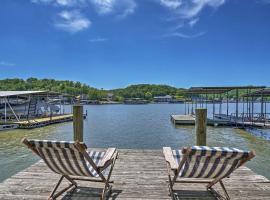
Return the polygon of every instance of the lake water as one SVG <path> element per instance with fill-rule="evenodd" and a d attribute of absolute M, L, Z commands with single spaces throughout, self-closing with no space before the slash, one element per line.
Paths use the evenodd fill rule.
<path fill-rule="evenodd" d="M 170 120 L 170 114 L 184 114 L 184 104 L 149 104 L 147 105 L 94 105 L 84 106 L 88 111 L 88 116 L 84 123 L 84 141 L 90 147 L 106 147 L 150 149 L 162 149 L 163 146 L 170 146 L 174 148 L 181 148 L 185 146 L 190 146 L 195 144 L 195 133 L 194 126 L 186 126 L 174 127 Z M 38 160 L 37 156 L 33 155 L 31 151 L 23 146 L 19 141 L 24 137 L 38 139 L 72 140 L 73 136 L 73 131 L 72 122 L 60 124 L 30 130 L 13 130 L 0 132 L 0 182 L 21 170 L 29 166 Z M 218 128 L 208 127 L 207 138 L 207 144 L 210 146 L 222 146 L 235 147 L 246 150 L 252 149 L 256 151 L 256 158 L 246 165 L 256 172 L 270 178 L 269 170 L 270 168 L 270 141 L 262 137 L 258 137 L 248 132 L 242 130 L 230 128 Z M 212 106 L 209 106 L 209 114 L 211 111 Z"/>

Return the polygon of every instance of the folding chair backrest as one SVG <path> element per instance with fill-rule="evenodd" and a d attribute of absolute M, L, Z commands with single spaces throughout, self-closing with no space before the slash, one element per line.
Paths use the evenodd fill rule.
<path fill-rule="evenodd" d="M 54 141 L 42 140 L 27 140 L 33 150 L 36 150 L 36 152 L 44 161 L 53 172 L 60 174 L 67 175 L 82 176 L 93 177 L 97 172 L 93 169 L 80 151 L 75 147 L 75 142 Z M 84 143 L 80 143 L 85 146 L 85 150 L 87 147 Z"/>
<path fill-rule="evenodd" d="M 223 147 L 224 148 L 217 147 L 197 146 L 193 146 L 188 153 L 187 158 L 180 172 L 179 176 L 187 178 L 221 178 L 229 176 L 233 171 L 241 165 L 242 161 L 248 158 L 250 152 L 240 150 L 235 148 L 231 148 Z M 185 153 L 185 151 L 182 152 Z"/>

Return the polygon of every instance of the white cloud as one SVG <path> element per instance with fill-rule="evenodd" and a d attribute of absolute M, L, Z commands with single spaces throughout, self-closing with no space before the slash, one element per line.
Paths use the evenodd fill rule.
<path fill-rule="evenodd" d="M 166 8 L 169 8 L 172 13 L 174 17 L 171 19 L 177 20 L 181 20 L 185 22 L 191 26 L 191 27 L 195 25 L 198 21 L 199 19 L 199 15 L 204 9 L 208 7 L 214 9 L 216 9 L 225 3 L 225 0 L 159 0 L 161 4 L 162 5 Z"/>
<path fill-rule="evenodd" d="M 182 18 L 188 19 L 193 18 L 200 14 L 200 13 L 204 8 L 209 7 L 215 9 L 219 7 L 225 3 L 225 0 L 160 0 L 161 5 L 162 5 L 168 8 L 173 9 L 175 14 Z"/>
<path fill-rule="evenodd" d="M 56 3 L 62 6 L 70 6 L 75 4 L 77 2 L 73 0 L 56 0 Z"/>
<path fill-rule="evenodd" d="M 182 0 L 160 0 L 161 5 L 162 5 L 171 9 L 175 9 L 182 5 Z"/>
<path fill-rule="evenodd" d="M 189 19 L 193 18 L 200 14 L 200 13 L 204 8 L 209 7 L 215 9 L 219 7 L 225 3 L 225 0 L 194 0 L 192 1 L 185 1 L 185 4 L 184 4 L 175 12 L 180 15 L 180 17 L 184 18 Z"/>
<path fill-rule="evenodd" d="M 171 15 L 171 17 L 167 20 L 176 24 L 171 30 L 169 30 L 165 37 L 174 37 L 189 38 L 193 38 L 201 36 L 205 34 L 205 32 L 202 32 L 191 35 L 182 33 L 184 29 L 188 27 L 189 29 L 195 26 L 199 21 L 200 17 L 200 13 L 206 8 L 210 8 L 215 10 L 224 4 L 226 0 L 158 0 L 162 6 L 169 10 Z M 180 29 L 182 30 L 180 33 L 179 30 Z"/>
<path fill-rule="evenodd" d="M 37 3 L 51 5 L 49 4 L 62 7 L 69 7 L 73 6 L 74 7 L 81 6 L 85 4 L 86 4 L 86 0 L 32 0 L 33 3 Z"/>
<path fill-rule="evenodd" d="M 94 6 L 95 7 L 98 14 L 102 15 L 111 14 L 111 13 L 115 14 L 119 17 L 125 17 L 129 15 L 134 13 L 137 6 L 137 5 L 134 0 L 90 0 L 90 1 Z"/>
<path fill-rule="evenodd" d="M 171 33 L 163 35 L 163 37 L 178 37 L 187 39 L 196 38 L 201 36 L 205 34 L 205 32 L 201 32 L 194 34 L 186 34 L 179 32 L 175 32 Z"/>
<path fill-rule="evenodd" d="M 258 3 L 269 4 L 270 4 L 270 0 L 257 0 Z"/>
<path fill-rule="evenodd" d="M 14 65 L 16 64 L 12 63 L 5 61 L 0 61 L 0 66 L 16 66 Z"/>
<path fill-rule="evenodd" d="M 55 0 L 31 0 L 32 3 L 46 3 L 44 4 L 49 3 L 50 3 L 54 1 Z"/>
<path fill-rule="evenodd" d="M 108 40 L 108 38 L 104 38 L 99 37 L 95 38 L 89 39 L 89 42 L 94 42 L 92 43 L 97 42 L 104 42 Z"/>
<path fill-rule="evenodd" d="M 199 20 L 199 18 L 195 18 L 193 19 L 192 19 L 187 23 L 191 26 L 189 27 L 193 27 Z"/>
<path fill-rule="evenodd" d="M 113 11 L 114 3 L 115 5 L 116 0 L 90 0 L 92 3 L 96 8 L 98 13 L 101 14 L 105 14 L 109 13 Z"/>
<path fill-rule="evenodd" d="M 90 27 L 91 25 L 91 21 L 82 15 L 79 11 L 75 10 L 71 11 L 63 11 L 58 14 L 58 19 L 55 21 L 54 26 L 59 29 L 72 33 L 75 33 L 81 31 Z"/>

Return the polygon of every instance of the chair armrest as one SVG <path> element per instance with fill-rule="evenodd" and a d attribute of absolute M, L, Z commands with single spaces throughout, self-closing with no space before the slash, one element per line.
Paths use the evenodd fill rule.
<path fill-rule="evenodd" d="M 172 170 L 176 170 L 178 169 L 178 165 L 173 157 L 172 151 L 170 147 L 163 147 L 163 153 L 165 157 L 166 162 L 168 162 Z"/>
<path fill-rule="evenodd" d="M 108 162 L 112 161 L 116 151 L 116 148 L 108 148 L 102 160 L 98 163 L 97 167 L 100 168 L 104 168 Z"/>

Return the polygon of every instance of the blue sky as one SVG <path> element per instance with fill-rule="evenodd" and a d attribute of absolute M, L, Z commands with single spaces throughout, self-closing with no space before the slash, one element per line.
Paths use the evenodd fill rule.
<path fill-rule="evenodd" d="M 109 89 L 140 83 L 168 84 L 178 87 L 204 86 L 241 85 L 270 85 L 270 0 L 1 0 L 0 5 L 0 78 L 24 78 L 33 77 L 80 81 L 94 87 Z"/>

